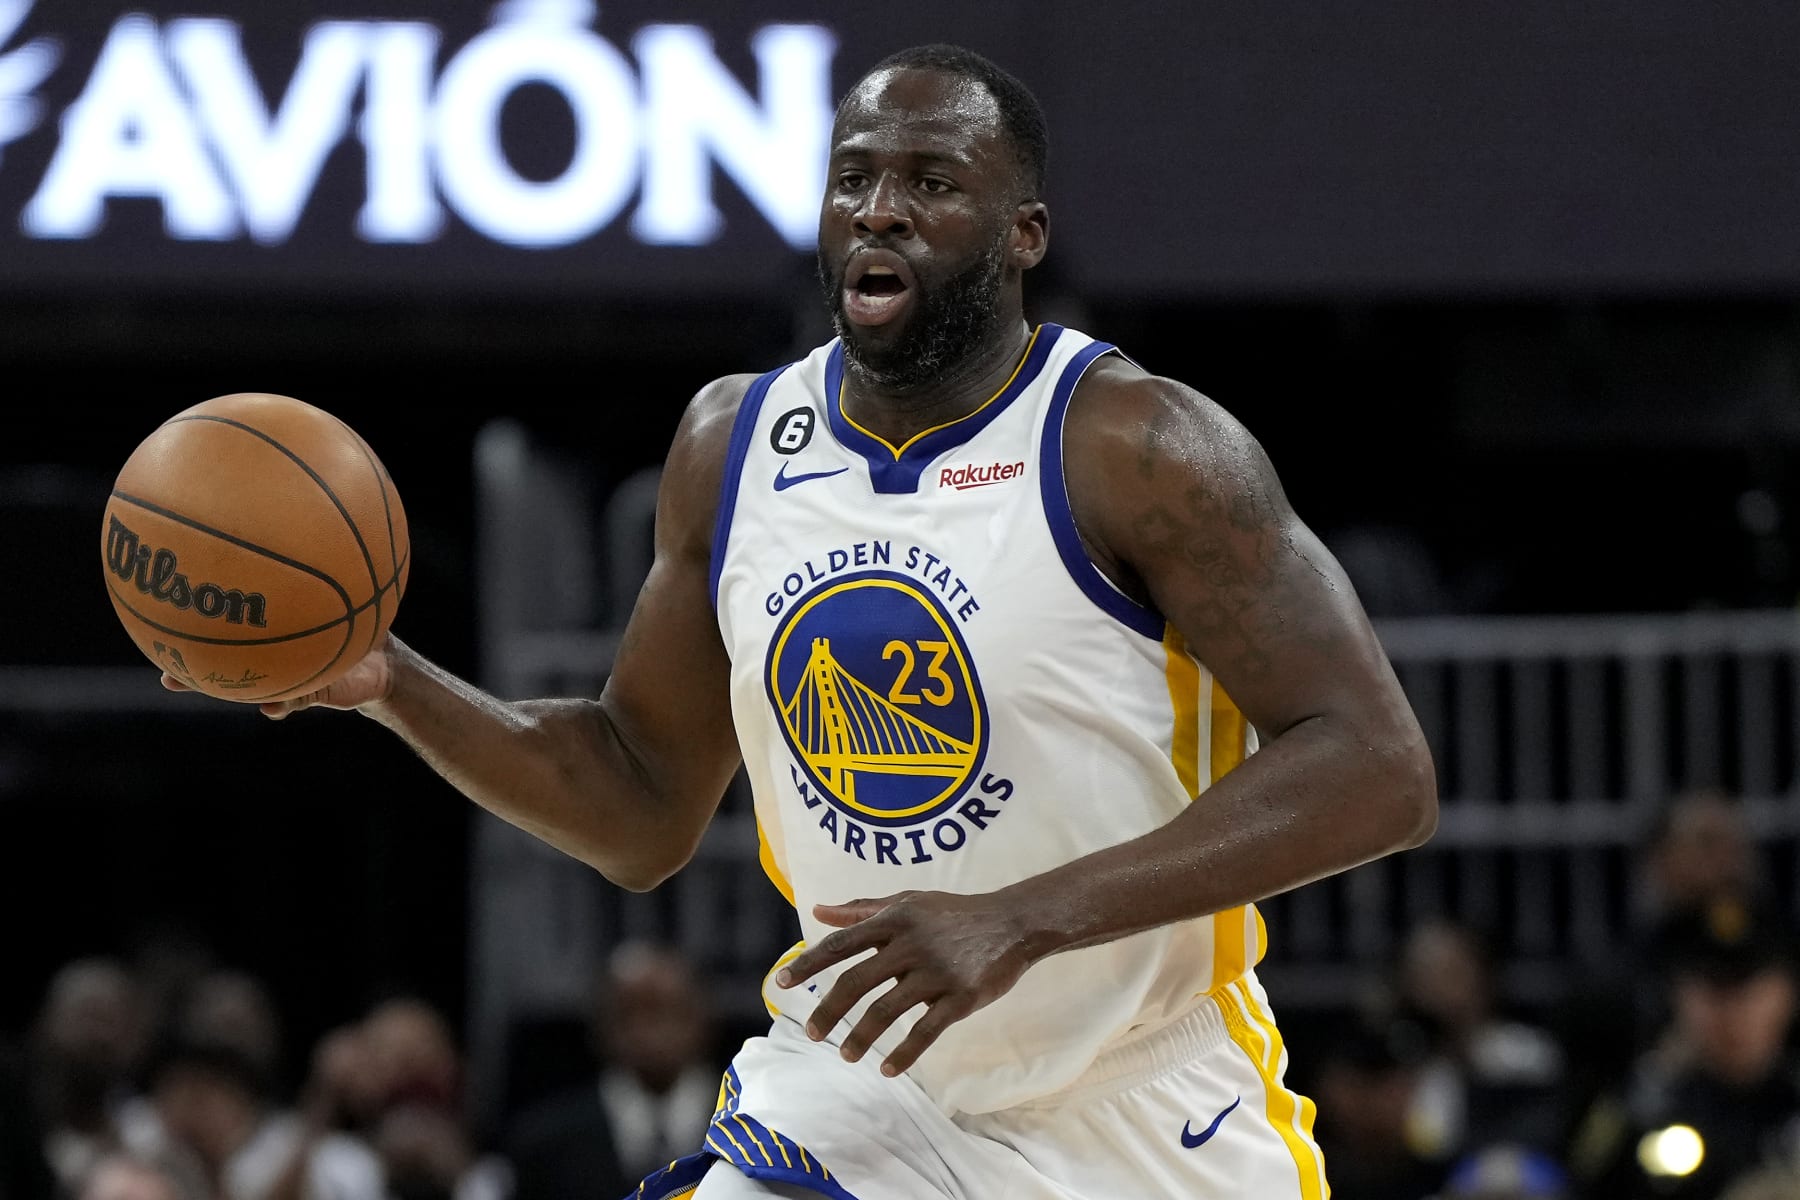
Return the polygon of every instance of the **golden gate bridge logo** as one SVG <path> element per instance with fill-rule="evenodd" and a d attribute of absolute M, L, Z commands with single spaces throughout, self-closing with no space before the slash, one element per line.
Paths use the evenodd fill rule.
<path fill-rule="evenodd" d="M 981 698 L 963 643 L 948 616 L 916 582 L 878 574 L 833 583 L 800 602 L 772 642 L 768 683 L 787 739 L 822 793 L 850 813 L 884 822 L 920 818 L 955 800 L 980 763 L 986 724 Z"/>

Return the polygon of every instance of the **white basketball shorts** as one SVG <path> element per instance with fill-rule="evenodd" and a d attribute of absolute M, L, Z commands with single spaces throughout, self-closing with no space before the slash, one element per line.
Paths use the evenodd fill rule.
<path fill-rule="evenodd" d="M 1329 1194 L 1320 1153 L 1311 1136 L 1313 1105 L 1282 1085 L 1287 1055 L 1260 985 L 1250 975 L 1206 1000 L 1177 1022 L 1108 1051 L 1068 1089 L 1001 1112 L 948 1116 L 908 1079 L 883 1077 L 875 1056 L 847 1064 L 830 1043 L 814 1043 L 793 1020 L 778 1017 L 768 1035 L 748 1040 L 728 1070 L 704 1150 L 649 1177 L 629 1200 L 717 1200 L 814 1194 L 837 1200 L 1135 1200 L 1162 1197 L 1204 1200 L 1326 1200 Z"/>

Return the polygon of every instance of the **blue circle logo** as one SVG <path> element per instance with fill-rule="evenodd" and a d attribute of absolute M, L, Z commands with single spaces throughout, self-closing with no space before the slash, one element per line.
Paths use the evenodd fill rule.
<path fill-rule="evenodd" d="M 769 696 L 785 738 L 819 793 L 847 814 L 877 824 L 911 824 L 949 807 L 981 765 L 987 739 L 988 715 L 966 645 L 947 611 L 920 581 L 881 571 L 831 579 L 796 601 L 771 641 L 766 674 Z"/>

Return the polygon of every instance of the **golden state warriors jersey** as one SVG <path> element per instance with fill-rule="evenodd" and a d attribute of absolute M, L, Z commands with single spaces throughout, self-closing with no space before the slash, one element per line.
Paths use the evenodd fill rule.
<path fill-rule="evenodd" d="M 1072 518 L 1062 470 L 1064 412 L 1086 367 L 1112 347 L 1069 329 L 1042 324 L 1007 383 L 972 414 L 893 446 L 854 423 L 840 405 L 844 352 L 837 341 L 755 381 L 745 396 L 732 434 L 714 538 L 712 591 L 731 666 L 732 709 L 753 794 L 764 869 L 797 911 L 805 939 L 830 932 L 812 917 L 812 906 L 917 889 L 976 894 L 1000 888 L 1165 825 L 1254 748 L 1254 733 L 1163 617 L 1117 591 L 1086 555 Z M 1265 949 L 1261 920 L 1249 905 L 1041 960 L 1000 1000 L 951 1026 L 908 1073 L 947 1112 L 989 1112 L 1054 1092 L 1076 1080 L 1100 1052 L 1171 1022 L 1250 971 Z M 770 1010 L 803 1022 L 839 972 L 833 969 L 790 991 L 764 984 Z M 923 1009 L 899 1020 L 874 1047 L 886 1054 Z M 868 1006 L 865 1000 L 832 1037 L 841 1037 Z"/>

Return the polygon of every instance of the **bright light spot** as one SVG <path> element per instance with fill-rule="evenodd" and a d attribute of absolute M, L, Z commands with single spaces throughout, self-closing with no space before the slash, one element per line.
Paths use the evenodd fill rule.
<path fill-rule="evenodd" d="M 1684 1177 L 1692 1174 L 1704 1162 L 1705 1146 L 1700 1134 L 1690 1126 L 1676 1125 L 1647 1134 L 1639 1143 L 1638 1152 L 1639 1161 L 1646 1173 L 1654 1177 Z"/>

